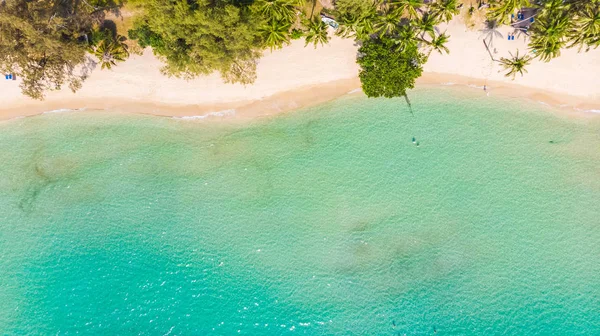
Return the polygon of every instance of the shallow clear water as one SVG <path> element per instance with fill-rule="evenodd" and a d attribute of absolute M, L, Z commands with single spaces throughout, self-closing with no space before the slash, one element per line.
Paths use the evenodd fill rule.
<path fill-rule="evenodd" d="M 414 92 L 412 117 L 401 100 L 372 100 L 348 97 L 315 108 L 249 124 L 180 121 L 160 117 L 61 113 L 10 121 L 0 125 L 0 334 L 15 335 L 35 334 L 248 335 L 300 334 L 415 335 L 587 335 L 600 334 L 600 119 L 565 117 L 529 103 L 475 97 L 440 89 Z"/>

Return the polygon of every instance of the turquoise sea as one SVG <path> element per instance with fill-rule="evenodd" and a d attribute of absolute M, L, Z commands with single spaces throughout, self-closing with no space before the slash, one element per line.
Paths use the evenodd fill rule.
<path fill-rule="evenodd" d="M 600 335 L 600 116 L 569 116 L 533 102 L 479 96 L 448 88 L 418 90 L 411 93 L 414 115 L 410 114 L 403 100 L 371 100 L 353 95 L 313 108 L 250 122 L 188 121 L 162 117 L 82 112 L 48 114 L 0 123 L 0 335 L 580 335 Z"/>

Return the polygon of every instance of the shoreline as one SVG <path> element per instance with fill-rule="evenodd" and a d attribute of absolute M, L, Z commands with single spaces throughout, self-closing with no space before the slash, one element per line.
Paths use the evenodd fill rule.
<path fill-rule="evenodd" d="M 185 104 L 177 105 L 121 99 L 94 99 L 76 98 L 63 102 L 38 102 L 17 108 L 0 109 L 0 121 L 4 121 L 51 113 L 86 111 L 150 115 L 174 118 L 184 120 L 215 120 L 245 121 L 273 116 L 325 103 L 350 94 L 361 94 L 359 78 L 349 78 L 305 86 L 274 94 L 261 99 L 236 101 L 211 104 Z M 472 94 L 476 93 L 502 99 L 520 99 L 538 103 L 570 115 L 595 117 L 600 114 L 600 101 L 583 97 L 557 93 L 516 84 L 493 81 L 450 74 L 428 72 L 418 79 L 414 90 L 421 90 L 430 88 L 453 87 Z M 483 85 L 487 85 L 487 91 L 483 91 Z"/>
<path fill-rule="evenodd" d="M 474 92 L 479 92 L 483 95 L 503 99 L 516 99 L 538 103 L 567 114 L 588 115 L 594 116 L 600 114 L 600 100 L 591 98 L 573 95 L 512 83 L 468 77 L 454 74 L 428 72 L 423 74 L 423 76 L 417 80 L 416 88 L 418 89 L 420 85 L 439 87 L 457 87 L 461 89 L 470 89 Z M 485 84 L 487 87 L 487 91 L 482 90 Z"/>
<path fill-rule="evenodd" d="M 164 76 L 160 70 L 163 64 L 148 48 L 140 55 L 134 55 L 110 71 L 94 70 L 76 95 L 66 89 L 49 92 L 45 101 L 36 101 L 22 95 L 19 85 L 20 81 L 0 81 L 0 120 L 33 115 L 55 110 L 68 109 L 108 110 L 120 112 L 209 120 L 216 119 L 206 115 L 220 116 L 224 120 L 248 120 L 321 104 L 360 89 L 359 68 L 356 62 L 358 46 L 353 40 L 340 38 L 331 31 L 329 44 L 313 48 L 304 46 L 304 41 L 294 40 L 286 47 L 264 53 L 258 61 L 256 81 L 251 85 L 225 84 L 217 73 L 189 80 Z M 600 110 L 600 70 L 600 51 L 595 49 L 583 54 L 571 49 L 564 50 L 561 56 L 547 63 L 536 59 L 527 67 L 527 74 L 512 79 L 504 77 L 505 71 L 499 63 L 491 60 L 491 55 L 482 43 L 482 35 L 476 28 L 467 28 L 459 15 L 449 23 L 440 25 L 439 29 L 449 32 L 448 54 L 431 53 L 415 86 L 417 90 L 433 87 L 452 87 L 471 94 L 510 99 L 522 99 L 537 104 L 547 105 L 573 115 L 597 115 Z M 515 40 L 497 39 L 493 45 L 493 56 L 496 60 L 527 49 L 526 37 Z M 511 32 L 509 27 L 500 27 L 499 32 L 506 35 Z M 488 90 L 482 90 L 485 84 Z"/>

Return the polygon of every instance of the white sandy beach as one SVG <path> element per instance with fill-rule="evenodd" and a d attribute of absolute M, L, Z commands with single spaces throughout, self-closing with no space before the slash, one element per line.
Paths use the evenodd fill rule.
<path fill-rule="evenodd" d="M 61 108 L 117 109 L 164 115 L 198 115 L 226 109 L 247 110 L 249 115 L 269 114 L 327 101 L 360 87 L 357 77 L 359 69 L 355 61 L 357 47 L 353 40 L 333 36 L 328 45 L 316 48 L 309 46 L 305 48 L 303 41 L 295 41 L 283 49 L 265 53 L 258 66 L 256 83 L 248 86 L 224 84 L 217 74 L 188 81 L 163 76 L 160 72 L 161 62 L 147 49 L 143 56 L 132 55 L 129 60 L 109 71 L 96 69 L 84 83 L 82 89 L 74 94 L 67 89 L 49 93 L 44 101 L 35 101 L 21 95 L 18 81 L 0 80 L 0 120 L 23 115 L 30 115 Z M 600 110 L 600 50 L 579 54 L 574 49 L 564 50 L 562 56 L 548 63 L 533 61 L 524 77 L 517 76 L 514 81 L 503 76 L 500 65 L 492 61 L 483 44 L 481 34 L 476 30 L 468 30 L 458 17 L 448 25 L 442 25 L 438 28 L 450 34 L 449 55 L 440 55 L 434 52 L 425 66 L 425 73 L 416 86 L 428 84 L 468 84 L 473 87 L 486 85 L 490 94 L 507 94 L 511 96 L 527 97 L 557 105 L 566 105 L 570 108 Z M 511 28 L 503 27 L 501 31 L 505 37 L 494 41 L 496 59 L 517 51 L 526 52 L 526 40 L 507 41 L 506 37 Z"/>
<path fill-rule="evenodd" d="M 520 95 L 535 95 L 544 96 L 551 102 L 567 104 L 593 106 L 600 107 L 600 49 L 579 53 L 576 48 L 562 50 L 561 56 L 546 63 L 535 59 L 526 67 L 527 73 L 523 76 L 517 75 L 514 81 L 504 76 L 503 69 L 498 62 L 493 62 L 483 43 L 484 36 L 477 30 L 469 31 L 458 17 L 447 25 L 443 25 L 438 28 L 442 32 L 446 30 L 451 36 L 447 47 L 451 50 L 449 55 L 441 55 L 436 52 L 431 54 L 428 62 L 424 67 L 424 72 L 467 77 L 480 84 L 488 84 L 493 92 L 494 86 L 503 88 L 514 87 L 513 94 Z M 514 54 L 518 51 L 521 56 L 528 52 L 527 40 L 525 35 L 517 36 L 512 42 L 507 39 L 508 34 L 514 31 L 509 27 L 500 27 L 502 38 L 495 38 L 491 47 L 493 57 L 498 60 L 502 57 L 510 58 L 510 53 Z"/>

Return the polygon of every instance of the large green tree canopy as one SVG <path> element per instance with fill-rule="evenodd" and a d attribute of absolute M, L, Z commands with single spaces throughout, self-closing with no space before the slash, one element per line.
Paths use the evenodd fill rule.
<path fill-rule="evenodd" d="M 87 35 L 94 24 L 102 21 L 105 8 L 114 8 L 118 3 L 105 0 L 49 0 L 39 1 L 17 0 L 1 0 L 0 5 L 0 72 L 16 74 L 21 80 L 21 87 L 24 94 L 37 99 L 42 99 L 46 91 L 59 89 L 66 84 L 74 91 L 78 89 L 86 76 L 86 68 L 82 65 L 86 62 Z"/>
<path fill-rule="evenodd" d="M 397 51 L 396 45 L 393 39 L 386 37 L 365 40 L 359 50 L 359 55 L 357 62 L 361 68 L 359 75 L 364 93 L 369 97 L 384 97 L 389 98 L 406 96 L 406 90 L 414 88 L 415 79 L 421 76 L 422 72 L 422 64 L 426 63 L 427 56 L 419 51 L 416 46 Z"/>
<path fill-rule="evenodd" d="M 135 22 L 134 29 L 130 31 L 130 38 L 136 39 L 142 47 L 151 46 L 154 53 L 166 63 L 162 73 L 179 77 L 190 78 L 219 71 L 226 82 L 252 83 L 256 75 L 256 65 L 262 45 L 261 28 L 263 21 L 260 16 L 254 15 L 250 7 L 242 2 L 222 0 L 136 0 L 135 2 L 144 12 Z"/>

